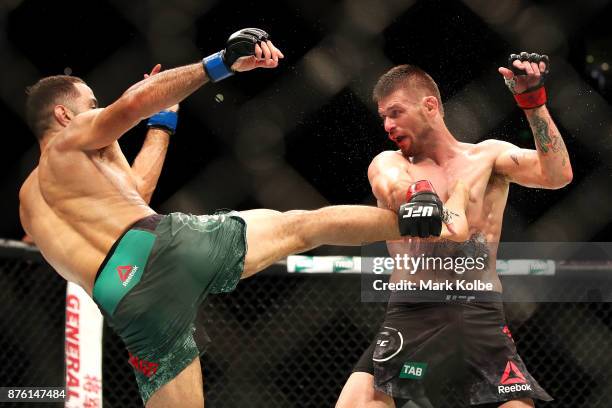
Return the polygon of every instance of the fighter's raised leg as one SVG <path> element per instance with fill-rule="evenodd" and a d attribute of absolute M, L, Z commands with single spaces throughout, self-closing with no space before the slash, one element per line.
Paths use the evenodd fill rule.
<path fill-rule="evenodd" d="M 240 213 L 247 223 L 247 243 L 248 249 L 246 257 L 243 278 L 262 270 L 279 260 L 289 255 L 306 251 L 322 245 L 356 246 L 374 242 L 401 239 L 398 224 L 398 217 L 395 212 L 371 206 L 343 205 L 326 207 L 310 211 L 299 210 L 284 212 L 263 209 L 246 211 Z M 468 191 L 464 184 L 459 182 L 446 204 L 446 211 L 452 213 L 450 229 L 444 224 L 440 237 L 460 242 L 468 238 L 468 227 L 465 213 L 468 197 Z"/>
<path fill-rule="evenodd" d="M 204 408 L 203 381 L 199 358 L 197 356 L 191 364 L 186 367 L 175 377 L 156 391 L 146 403 L 146 408 L 160 408 L 173 407 L 196 408 Z"/>

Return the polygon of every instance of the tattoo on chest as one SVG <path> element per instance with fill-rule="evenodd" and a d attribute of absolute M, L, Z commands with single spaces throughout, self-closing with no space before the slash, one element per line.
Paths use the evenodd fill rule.
<path fill-rule="evenodd" d="M 431 249 L 431 255 L 446 257 L 447 256 L 455 258 L 459 257 L 470 258 L 474 259 L 480 257 L 490 259 L 491 253 L 491 247 L 488 243 L 485 235 L 481 232 L 476 232 L 466 241 L 461 243 L 445 240 L 432 244 Z M 488 262 L 485 270 L 489 269 Z"/>
<path fill-rule="evenodd" d="M 459 217 L 459 214 L 449 210 L 446 208 L 444 208 L 443 211 L 442 217 L 442 221 L 447 224 L 451 224 L 453 222 L 454 218 Z"/>

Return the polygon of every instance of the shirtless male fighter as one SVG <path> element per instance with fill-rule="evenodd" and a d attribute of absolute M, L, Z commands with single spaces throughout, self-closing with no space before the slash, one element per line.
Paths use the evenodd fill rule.
<path fill-rule="evenodd" d="M 530 187 L 558 189 L 571 182 L 573 175 L 566 147 L 545 105 L 546 95 L 543 83 L 549 69 L 548 56 L 524 53 L 511 55 L 508 68 L 500 67 L 499 71 L 530 124 L 535 140 L 536 150 L 522 149 L 501 140 L 488 140 L 475 144 L 459 142 L 447 129 L 439 90 L 433 79 L 419 68 L 409 65 L 396 66 L 381 76 L 372 93 L 389 138 L 399 146 L 399 151 L 386 151 L 375 157 L 369 168 L 369 179 L 379 206 L 409 214 L 402 206 L 408 189 L 418 180 L 419 191 L 428 191 L 431 204 L 447 197 L 449 187 L 459 179 L 464 181 L 470 192 L 467 213 L 470 239 L 460 244 L 429 238 L 428 230 L 440 225 L 441 220 L 431 215 L 428 220 L 430 225 L 418 230 L 421 239 L 412 239 L 408 242 L 388 242 L 389 254 L 429 255 L 441 257 L 465 256 L 489 258 L 486 267 L 463 272 L 436 267 L 410 274 L 396 268 L 390 280 L 452 282 L 460 278 L 468 282 L 478 280 L 489 285 L 489 291 L 458 292 L 456 286 L 444 291 L 393 293 L 381 328 L 375 340 L 362 356 L 345 385 L 337 403 L 337 408 L 428 407 L 436 406 L 442 380 L 451 378 L 457 389 L 456 398 L 468 405 L 511 408 L 534 407 L 533 399 L 550 400 L 549 396 L 530 375 L 518 354 L 505 322 L 501 299 L 501 284 L 496 272 L 496 251 L 500 236 L 503 214 L 511 182 Z"/>
<path fill-rule="evenodd" d="M 241 278 L 248 277 L 290 254 L 304 251 L 323 244 L 354 245 L 400 237 L 397 214 L 387 209 L 364 206 L 334 206 L 312 211 L 290 211 L 284 213 L 263 209 L 198 216 L 176 213 L 165 215 L 156 214 L 147 203 L 156 182 L 147 173 L 159 158 L 159 154 L 139 155 L 131 168 L 116 141 L 143 119 L 154 115 L 152 125 L 172 129 L 175 124 L 171 113 L 153 114 L 179 102 L 210 80 L 218 81 L 237 72 L 276 67 L 283 54 L 274 46 L 265 32 L 258 29 L 243 29 L 230 36 L 225 49 L 197 63 L 154 74 L 129 88 L 118 100 L 105 108 L 98 108 L 93 92 L 83 81 L 75 77 L 57 76 L 44 78 L 30 88 L 27 107 L 29 123 L 39 142 L 41 153 L 38 165 L 20 189 L 20 216 L 23 227 L 39 248 L 45 258 L 61 276 L 82 286 L 92 297 L 110 324 L 126 344 L 143 401 L 149 407 L 202 407 L 204 400 L 199 354 L 193 335 L 197 307 L 208 294 L 232 291 Z M 444 226 L 441 236 L 458 241 L 467 239 L 468 229 L 464 211 L 467 200 L 467 190 L 461 183 L 447 202 L 447 208 L 461 215 L 454 220 L 451 232 Z"/>

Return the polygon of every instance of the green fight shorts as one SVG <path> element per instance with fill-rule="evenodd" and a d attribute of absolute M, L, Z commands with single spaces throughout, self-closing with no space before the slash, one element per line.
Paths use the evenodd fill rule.
<path fill-rule="evenodd" d="M 129 362 L 134 369 L 141 396 L 145 404 L 155 391 L 175 377 L 200 354 L 193 336 L 197 309 L 208 294 L 227 292 L 234 290 L 242 275 L 246 251 L 246 223 L 235 211 L 208 216 L 198 216 L 176 213 L 165 215 L 154 214 L 135 223 L 116 241 L 101 265 L 94 284 L 93 297 L 109 324 L 123 340 L 129 353 Z"/>

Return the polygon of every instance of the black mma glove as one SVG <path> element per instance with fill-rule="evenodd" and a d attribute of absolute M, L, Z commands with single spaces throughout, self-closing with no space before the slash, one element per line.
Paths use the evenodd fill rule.
<path fill-rule="evenodd" d="M 508 60 L 508 68 L 517 76 L 523 76 L 528 74 L 524 70 L 516 67 L 512 64 L 516 60 L 533 62 L 537 64 L 543 61 L 546 65 L 545 71 L 540 73 L 540 80 L 522 92 L 515 94 L 514 86 L 516 82 L 515 78 L 505 80 L 506 84 L 513 94 L 518 106 L 523 109 L 532 109 L 544 105 L 547 100 L 546 92 L 544 87 L 544 83 L 549 72 L 550 61 L 547 55 L 542 55 L 535 53 L 522 52 L 521 54 L 511 54 Z"/>
<path fill-rule="evenodd" d="M 255 45 L 263 41 L 267 41 L 270 37 L 265 31 L 255 28 L 244 28 L 232 34 L 227 41 L 226 48 L 203 59 L 204 68 L 209 79 L 215 83 L 234 74 L 234 72 L 231 68 L 238 58 L 245 56 L 250 56 L 255 55 Z"/>
<path fill-rule="evenodd" d="M 406 200 L 407 202 L 401 205 L 398 214 L 398 222 L 401 236 L 411 236 L 424 238 L 432 236 L 440 237 L 442 229 L 443 204 L 435 192 L 431 183 L 426 180 L 421 180 L 410 186 L 407 193 Z"/>

